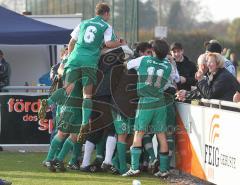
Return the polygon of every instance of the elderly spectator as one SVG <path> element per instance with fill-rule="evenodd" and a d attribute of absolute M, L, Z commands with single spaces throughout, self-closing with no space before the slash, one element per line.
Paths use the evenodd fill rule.
<path fill-rule="evenodd" d="M 208 70 L 207 64 L 206 57 L 207 54 L 203 53 L 205 54 L 201 54 L 198 58 L 197 62 L 198 66 L 198 70 L 195 75 L 195 79 L 198 80 L 202 78 L 202 76 L 206 74 Z"/>
<path fill-rule="evenodd" d="M 206 45 L 205 48 L 206 46 L 206 53 L 212 52 L 213 54 L 214 52 L 217 53 L 221 54 L 222 52 L 222 47 L 220 43 L 218 41 L 214 40 L 210 40 Z M 224 58 L 224 67 L 234 76 L 236 76 L 235 68 L 232 62 L 225 57 Z"/>
<path fill-rule="evenodd" d="M 216 99 L 228 101 L 233 101 L 233 97 L 236 92 L 236 91 L 240 91 L 240 86 L 238 82 L 235 77 L 228 72 L 224 67 L 224 57 L 217 53 L 208 53 L 206 56 L 207 66 L 209 71 L 206 77 L 204 74 L 200 75 L 198 79 L 197 85 L 197 89 L 193 91 L 189 92 L 182 90 L 177 93 L 177 99 L 181 100 L 182 101 L 186 99 L 201 98 L 212 99 Z"/>

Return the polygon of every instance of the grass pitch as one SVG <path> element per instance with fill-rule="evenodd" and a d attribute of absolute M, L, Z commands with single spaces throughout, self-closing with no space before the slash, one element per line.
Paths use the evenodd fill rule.
<path fill-rule="evenodd" d="M 168 184 L 164 181 L 150 175 L 144 174 L 139 177 L 128 178 L 114 175 L 106 173 L 85 173 L 77 171 L 68 171 L 64 173 L 57 172 L 53 173 L 49 172 L 46 168 L 41 165 L 42 161 L 46 155 L 45 153 L 20 153 L 4 152 L 0 152 L 0 178 L 11 181 L 13 185 L 132 185 L 133 179 L 137 179 L 141 181 L 141 185 L 159 185 Z"/>

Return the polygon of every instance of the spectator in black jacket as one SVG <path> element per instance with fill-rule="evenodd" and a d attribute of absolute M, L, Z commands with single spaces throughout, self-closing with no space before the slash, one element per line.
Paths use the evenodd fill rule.
<path fill-rule="evenodd" d="M 9 65 L 4 58 L 4 56 L 2 50 L 0 50 L 0 92 L 2 92 L 2 88 L 5 86 L 8 86 L 10 81 L 10 67 Z"/>
<path fill-rule="evenodd" d="M 240 91 L 240 84 L 232 74 L 224 68 L 224 60 L 223 56 L 220 55 L 222 54 L 214 53 L 209 53 L 206 57 L 207 66 L 209 71 L 206 77 L 203 73 L 202 76 L 198 75 L 198 81 L 196 85 L 197 89 L 193 91 L 188 92 L 184 90 L 180 90 L 176 95 L 178 100 L 183 101 L 186 99 L 206 98 L 207 99 L 216 99 L 228 101 L 233 101 L 233 97 L 236 92 L 236 91 Z"/>
<path fill-rule="evenodd" d="M 210 41 L 205 43 L 206 51 L 206 53 L 212 52 L 212 53 L 216 52 L 217 53 L 222 54 L 222 47 L 220 43 L 216 40 L 210 40 Z M 224 59 L 224 66 L 232 75 L 236 77 L 236 73 L 235 68 L 232 62 L 226 58 L 226 57 L 222 55 Z"/>
<path fill-rule="evenodd" d="M 171 54 L 175 60 L 177 65 L 177 69 L 179 73 L 180 77 L 180 81 L 177 85 L 179 90 L 183 89 L 189 91 L 191 90 L 191 86 L 194 86 L 196 82 L 195 78 L 195 74 L 197 71 L 196 65 L 192 62 L 185 56 L 184 55 L 184 50 L 181 43 L 174 42 L 176 43 L 172 43 L 170 47 L 171 51 Z"/>

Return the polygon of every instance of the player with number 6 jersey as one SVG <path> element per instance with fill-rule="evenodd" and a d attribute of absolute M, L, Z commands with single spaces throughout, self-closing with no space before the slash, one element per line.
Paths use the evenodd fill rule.
<path fill-rule="evenodd" d="M 92 111 L 92 107 L 93 85 L 95 85 L 97 80 L 97 67 L 100 56 L 100 49 L 104 43 L 108 48 L 114 48 L 125 44 L 125 42 L 121 40 L 117 40 L 112 27 L 105 21 L 108 21 L 110 17 L 110 7 L 105 3 L 100 2 L 96 6 L 95 12 L 97 16 L 89 20 L 85 20 L 78 26 L 77 26 L 71 34 L 71 39 L 69 43 L 69 56 L 68 61 L 65 65 L 64 70 L 65 76 L 65 87 L 68 94 L 71 92 L 74 81 L 79 80 L 81 81 L 83 88 L 82 119 L 82 125 L 80 130 L 79 139 L 84 141 L 84 137 L 89 130 L 89 119 Z"/>

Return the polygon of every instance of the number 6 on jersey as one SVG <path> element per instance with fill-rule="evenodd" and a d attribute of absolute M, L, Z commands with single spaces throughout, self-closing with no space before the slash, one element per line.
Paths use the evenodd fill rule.
<path fill-rule="evenodd" d="M 94 41 L 95 37 L 94 33 L 98 32 L 97 31 L 97 28 L 94 26 L 88 26 L 84 35 L 84 40 L 86 43 L 90 43 Z"/>

